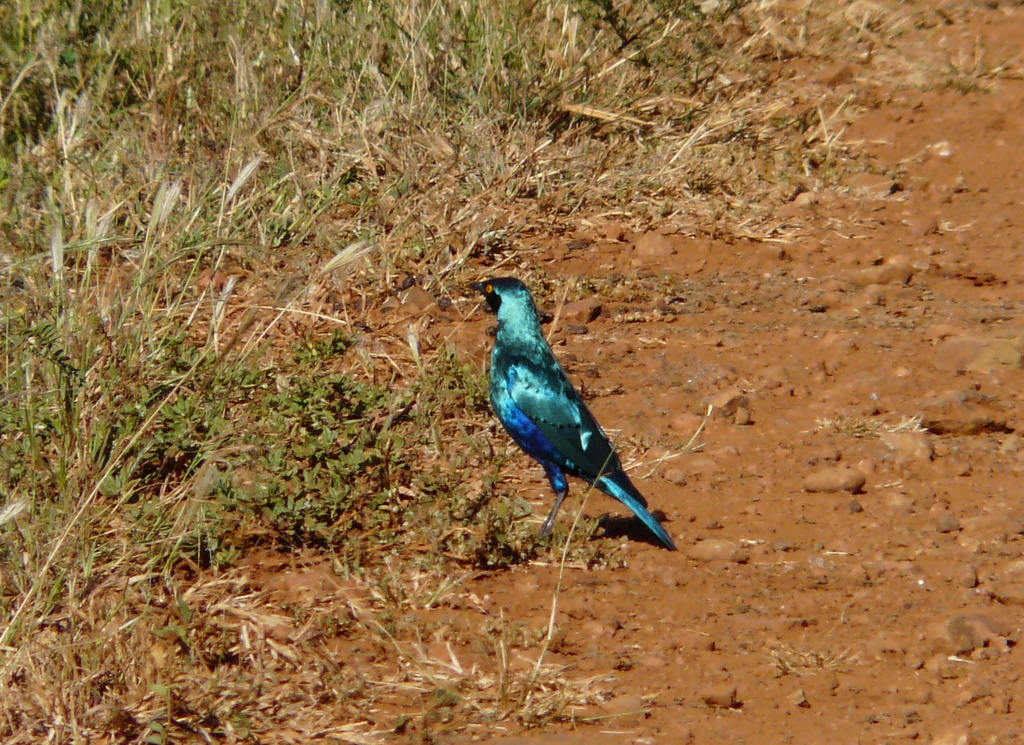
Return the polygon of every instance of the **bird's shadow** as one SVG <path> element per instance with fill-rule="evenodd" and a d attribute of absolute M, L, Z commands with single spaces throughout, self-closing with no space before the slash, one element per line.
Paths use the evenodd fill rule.
<path fill-rule="evenodd" d="M 643 522 L 638 517 L 605 514 L 598 518 L 598 526 L 600 533 L 594 538 L 619 538 L 626 537 L 632 541 L 647 543 L 658 547 L 662 545 Z M 663 523 L 667 520 L 665 513 L 660 510 L 656 510 L 651 513 L 658 521 Z"/>

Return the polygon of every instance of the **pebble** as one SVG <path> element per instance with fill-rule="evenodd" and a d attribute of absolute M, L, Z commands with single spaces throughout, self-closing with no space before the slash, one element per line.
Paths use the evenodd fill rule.
<path fill-rule="evenodd" d="M 1010 431 L 1004 407 L 995 398 L 988 398 L 984 403 L 968 400 L 965 396 L 955 395 L 941 401 L 926 405 L 922 409 L 922 427 L 937 435 L 949 435 L 968 436 L 994 432 L 1001 433 Z"/>
<path fill-rule="evenodd" d="M 939 233 L 939 225 L 938 220 L 934 217 L 926 217 L 910 223 L 910 234 L 912 238 L 920 239 L 935 234 Z"/>
<path fill-rule="evenodd" d="M 865 475 L 856 469 L 840 466 L 821 469 L 805 477 L 802 484 L 804 491 L 829 493 L 840 492 L 860 493 L 866 481 Z"/>
<path fill-rule="evenodd" d="M 686 473 L 682 470 L 672 466 L 664 471 L 663 476 L 666 480 L 678 486 L 685 485 L 688 481 Z"/>
<path fill-rule="evenodd" d="M 947 654 L 960 655 L 966 654 L 984 646 L 988 637 L 992 636 L 991 629 L 987 628 L 984 617 L 975 614 L 971 616 L 959 615 L 933 623 L 929 630 L 929 637 L 932 644 L 933 651 Z"/>
<path fill-rule="evenodd" d="M 916 432 L 880 432 L 880 439 L 889 449 L 895 451 L 899 459 L 905 461 L 930 461 L 934 456 L 934 450 L 930 436 L 927 432 L 920 431 Z"/>
<path fill-rule="evenodd" d="M 810 708 L 810 703 L 807 698 L 805 693 L 802 689 L 798 689 L 787 696 L 787 700 L 791 705 L 803 708 Z"/>
<path fill-rule="evenodd" d="M 896 512 L 903 514 L 910 514 L 914 509 L 915 503 L 912 497 L 897 492 L 891 492 L 884 497 L 884 502 L 887 506 Z"/>
<path fill-rule="evenodd" d="M 1015 433 L 1011 434 L 1002 441 L 999 446 L 999 453 L 1006 455 L 1013 455 L 1020 451 L 1024 446 L 1024 442 L 1020 436 Z"/>
<path fill-rule="evenodd" d="M 953 578 L 957 585 L 969 589 L 978 586 L 978 577 L 976 568 L 969 563 L 960 567 L 954 574 Z"/>
<path fill-rule="evenodd" d="M 1010 605 L 1019 606 L 1024 605 L 1024 584 L 1020 583 L 996 583 L 993 588 L 993 594 L 996 600 L 1005 605 Z"/>
<path fill-rule="evenodd" d="M 750 404 L 748 397 L 742 394 L 739 389 L 732 389 L 726 391 L 720 392 L 711 397 L 708 402 L 712 405 L 718 414 L 728 417 L 734 417 L 738 408 L 745 408 L 749 410 Z"/>
<path fill-rule="evenodd" d="M 586 324 L 592 322 L 598 318 L 603 310 L 602 304 L 595 298 L 586 298 L 579 300 L 567 303 L 562 308 L 560 314 L 561 318 L 567 323 L 582 324 Z"/>
<path fill-rule="evenodd" d="M 749 553 L 737 543 L 726 539 L 707 539 L 698 542 L 686 551 L 687 557 L 700 562 L 723 561 L 734 563 L 743 564 L 749 561 Z"/>

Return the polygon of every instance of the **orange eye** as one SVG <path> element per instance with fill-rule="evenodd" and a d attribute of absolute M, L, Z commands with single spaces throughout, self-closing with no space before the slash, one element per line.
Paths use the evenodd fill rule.
<path fill-rule="evenodd" d="M 489 284 L 487 284 L 484 289 L 486 294 L 492 294 L 494 290 L 493 285 Z"/>

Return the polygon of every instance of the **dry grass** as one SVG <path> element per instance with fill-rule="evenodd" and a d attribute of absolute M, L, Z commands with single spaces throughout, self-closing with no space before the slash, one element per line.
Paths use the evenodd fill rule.
<path fill-rule="evenodd" d="M 496 487 L 510 457 L 492 449 L 482 371 L 461 363 L 448 341 L 466 310 L 463 282 L 496 267 L 545 279 L 517 242 L 530 233 L 560 234 L 609 214 L 636 229 L 663 223 L 684 231 L 767 240 L 780 231 L 773 206 L 864 167 L 842 135 L 858 104 L 845 93 L 800 77 L 833 60 L 887 59 L 887 40 L 933 21 L 899 4 L 768 2 L 687 4 L 558 2 L 522 3 L 255 3 L 11 0 L 0 18 L 0 301 L 5 331 L 0 418 L 0 734 L 7 742 L 378 741 L 384 736 L 502 721 L 528 726 L 556 719 L 601 693 L 599 683 L 541 663 L 524 672 L 510 663 L 511 650 L 542 641 L 509 641 L 511 622 L 458 633 L 427 627 L 417 614 L 458 600 L 461 614 L 474 603 L 451 567 L 502 567 L 531 560 L 540 550 L 521 501 Z M 315 593 L 271 587 L 302 567 L 245 562 L 277 551 L 304 556 L 323 575 Z M 986 82 L 1010 71 L 975 56 L 956 61 L 956 75 Z M 437 302 L 437 313 L 408 313 L 399 290 L 419 285 Z M 602 548 L 574 547 L 567 559 L 588 566 Z M 898 59 L 871 69 L 899 70 Z"/>
<path fill-rule="evenodd" d="M 840 652 L 828 652 L 800 649 L 794 646 L 782 643 L 776 643 L 769 650 L 769 656 L 773 665 L 778 669 L 780 675 L 800 675 L 813 674 L 826 670 L 832 670 L 837 671 L 846 669 L 858 663 L 858 657 L 847 650 Z"/>
<path fill-rule="evenodd" d="M 839 434 L 857 438 L 869 438 L 878 437 L 881 432 L 893 433 L 916 432 L 928 431 L 921 426 L 923 419 L 923 415 L 917 415 L 901 418 L 898 422 L 888 423 L 871 417 L 849 416 L 840 415 L 834 418 L 819 418 L 816 422 L 817 430 Z"/>

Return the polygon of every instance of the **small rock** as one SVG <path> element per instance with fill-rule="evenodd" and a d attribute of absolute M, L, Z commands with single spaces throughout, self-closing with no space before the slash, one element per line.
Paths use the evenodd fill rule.
<path fill-rule="evenodd" d="M 724 539 L 706 539 L 698 542 L 687 550 L 686 555 L 691 559 L 702 562 L 721 561 L 743 564 L 749 560 L 749 553 L 735 542 Z"/>
<path fill-rule="evenodd" d="M 595 298 L 586 298 L 579 300 L 567 303 L 561 308 L 560 316 L 568 323 L 585 324 L 592 322 L 599 317 L 603 309 L 602 304 Z"/>
<path fill-rule="evenodd" d="M 968 564 L 959 568 L 954 575 L 954 581 L 960 586 L 969 589 L 978 586 L 978 577 L 977 572 L 974 566 Z"/>
<path fill-rule="evenodd" d="M 1004 455 L 1013 455 L 1020 451 L 1024 446 L 1024 442 L 1020 436 L 1015 433 L 1008 435 L 999 445 L 999 452 Z"/>
<path fill-rule="evenodd" d="M 676 253 L 671 241 L 665 235 L 653 231 L 649 231 L 636 240 L 634 248 L 636 254 L 641 257 L 658 258 L 662 258 L 670 256 Z"/>
<path fill-rule="evenodd" d="M 809 708 L 810 704 L 805 693 L 801 688 L 787 696 L 787 700 L 791 705 L 803 708 Z"/>
<path fill-rule="evenodd" d="M 1005 605 L 1024 605 L 1024 584 L 1018 583 L 996 583 L 992 590 L 996 600 Z"/>
<path fill-rule="evenodd" d="M 937 519 L 936 528 L 939 533 L 949 533 L 959 531 L 961 528 L 961 524 L 958 518 L 954 515 L 950 513 L 946 513 Z"/>
<path fill-rule="evenodd" d="M 710 707 L 717 708 L 734 708 L 739 705 L 736 686 L 727 684 L 707 687 L 700 693 L 700 697 L 703 703 Z"/>
<path fill-rule="evenodd" d="M 806 476 L 803 481 L 803 489 L 808 492 L 822 492 L 829 493 L 845 491 L 852 493 L 860 493 L 866 481 L 864 474 L 857 470 L 847 467 L 839 466 L 822 469 Z"/>
<path fill-rule="evenodd" d="M 687 476 L 685 472 L 678 468 L 673 467 L 665 470 L 663 477 L 668 481 L 676 485 L 685 485 L 687 482 Z"/>
<path fill-rule="evenodd" d="M 859 501 L 854 499 L 849 502 L 848 508 L 851 514 L 858 514 L 863 512 L 863 507 Z"/>
<path fill-rule="evenodd" d="M 895 512 L 903 514 L 910 514 L 914 509 L 915 503 L 913 498 L 898 492 L 890 492 L 884 496 L 884 503 Z"/>
<path fill-rule="evenodd" d="M 970 436 L 988 433 L 1007 433 L 1013 430 L 1008 424 L 1005 407 L 997 398 L 990 396 L 983 397 L 975 395 L 970 391 L 966 392 L 923 406 L 921 426 L 936 435 L 948 435 Z"/>
<path fill-rule="evenodd" d="M 796 207 L 805 208 L 817 204 L 817 196 L 812 192 L 801 192 L 792 200 L 792 204 Z"/>
<path fill-rule="evenodd" d="M 741 408 L 746 409 L 749 413 L 750 407 L 750 403 L 748 398 L 737 389 L 726 390 L 712 396 L 709 402 L 721 416 L 734 419 L 737 412 Z"/>
<path fill-rule="evenodd" d="M 939 233 L 939 221 L 934 217 L 927 217 L 913 222 L 910 227 L 910 236 L 916 239 L 920 239 L 935 234 Z"/>
<path fill-rule="evenodd" d="M 931 635 L 934 651 L 957 655 L 965 654 L 983 646 L 986 639 L 965 615 L 958 615 L 951 618 L 934 624 L 931 630 Z"/>
<path fill-rule="evenodd" d="M 897 453 L 900 459 L 906 461 L 929 461 L 933 458 L 934 450 L 930 437 L 927 432 L 916 431 L 914 432 L 881 432 L 880 437 L 881 441 L 889 448 Z"/>

